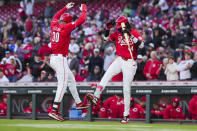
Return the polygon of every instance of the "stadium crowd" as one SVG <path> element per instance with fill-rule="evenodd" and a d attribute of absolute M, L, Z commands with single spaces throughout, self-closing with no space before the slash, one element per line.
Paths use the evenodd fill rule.
<path fill-rule="evenodd" d="M 145 47 L 138 51 L 137 63 L 138 69 L 134 80 L 197 80 L 197 0 L 177 0 L 173 1 L 163 0 L 156 0 L 152 1 L 148 0 L 127 0 L 127 4 L 121 14 L 128 17 L 131 25 L 142 33 L 145 40 Z M 34 17 L 33 13 L 34 4 L 34 0 L 25 0 L 20 2 L 20 6 L 18 9 L 18 14 L 17 18 L 11 18 L 6 21 L 0 21 L 0 82 L 41 82 L 56 81 L 55 73 L 49 65 L 51 51 L 50 46 L 50 22 L 53 15 L 57 10 L 54 7 L 54 1 L 47 1 L 45 11 L 38 17 Z M 75 77 L 77 82 L 82 81 L 99 81 L 104 73 L 112 62 L 116 57 L 115 44 L 103 40 L 103 31 L 107 22 L 111 19 L 116 19 L 114 18 L 109 18 L 110 10 L 104 9 L 100 12 L 89 14 L 85 24 L 78 28 L 76 32 L 72 32 L 72 38 L 70 43 L 68 61 L 70 67 Z M 122 74 L 119 74 L 113 78 L 112 81 L 122 81 Z M 76 15 L 72 18 L 75 19 Z"/>

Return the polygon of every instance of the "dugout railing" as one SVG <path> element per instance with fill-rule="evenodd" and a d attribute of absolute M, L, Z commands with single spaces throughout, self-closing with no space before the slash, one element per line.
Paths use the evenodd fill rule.
<path fill-rule="evenodd" d="M 25 119 L 34 119 L 32 120 L 41 119 L 48 119 L 47 113 L 43 113 L 39 114 L 37 112 L 37 107 L 39 102 L 42 98 L 42 96 L 55 96 L 57 83 L 52 83 L 46 82 L 48 83 L 0 83 L 0 98 L 3 94 L 7 94 L 7 117 L 0 117 L 1 118 L 5 118 L 10 119 L 14 118 Z M 174 96 L 179 96 L 183 101 L 187 105 L 184 107 L 188 107 L 187 104 L 194 94 L 197 94 L 197 81 L 173 81 L 169 82 L 165 81 L 166 82 L 159 81 L 155 82 L 151 81 L 145 82 L 132 82 L 131 94 L 136 97 L 142 96 L 146 96 L 146 110 L 145 119 L 133 119 L 136 121 L 143 121 L 147 123 L 156 122 L 180 122 L 178 123 L 187 122 L 192 122 L 196 123 L 197 121 L 189 119 L 181 120 L 174 120 L 154 119 L 151 118 L 150 110 L 152 109 L 151 105 L 163 96 L 167 99 L 171 99 Z M 29 97 L 32 101 L 32 115 L 26 115 L 22 113 L 14 114 L 13 111 L 13 99 L 17 99 L 17 97 L 25 97 L 25 96 Z M 123 91 L 122 90 L 122 82 L 110 82 L 107 86 L 102 95 L 106 98 L 114 94 L 122 95 Z M 77 89 L 82 99 L 86 93 L 90 92 L 93 93 L 95 89 L 91 89 L 90 86 L 91 83 L 87 82 L 77 82 Z M 61 102 L 61 106 L 60 111 L 65 118 L 68 119 L 68 116 L 65 117 L 65 104 L 72 98 L 67 88 L 63 101 Z M 98 120 L 121 120 L 119 119 L 108 119 L 98 118 L 92 117 L 91 108 L 89 108 L 87 112 L 87 117 L 79 119 L 77 120 L 85 120 L 89 121 Z M 189 111 L 185 111 L 187 115 Z M 14 104 L 17 105 L 17 103 Z"/>

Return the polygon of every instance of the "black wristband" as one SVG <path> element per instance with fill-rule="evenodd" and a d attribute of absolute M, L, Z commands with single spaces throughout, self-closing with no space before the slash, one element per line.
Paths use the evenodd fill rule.
<path fill-rule="evenodd" d="M 138 46 L 142 43 L 141 39 L 140 41 L 139 39 L 135 44 Z"/>

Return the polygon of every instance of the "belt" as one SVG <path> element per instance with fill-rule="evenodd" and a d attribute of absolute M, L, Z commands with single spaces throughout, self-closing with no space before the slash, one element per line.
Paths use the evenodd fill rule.
<path fill-rule="evenodd" d="M 66 55 L 60 54 L 51 54 L 51 56 L 57 56 L 66 57 Z"/>
<path fill-rule="evenodd" d="M 121 58 L 126 61 L 130 58 L 121 57 Z M 135 58 L 134 60 L 136 60 Z"/>

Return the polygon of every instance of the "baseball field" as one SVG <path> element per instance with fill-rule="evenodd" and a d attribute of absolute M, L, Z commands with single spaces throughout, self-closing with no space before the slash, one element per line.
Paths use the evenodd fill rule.
<path fill-rule="evenodd" d="M 126 124 L 124 125 L 117 122 L 96 122 L 76 121 L 69 121 L 61 122 L 49 120 L 11 120 L 1 119 L 0 122 L 0 131 L 196 131 L 197 129 L 197 125 L 182 125 L 154 124 L 131 123 Z"/>

